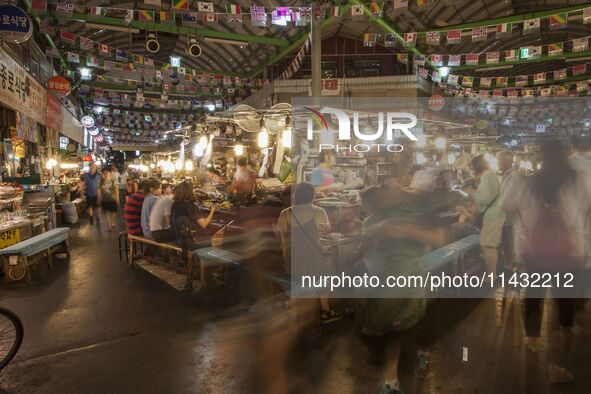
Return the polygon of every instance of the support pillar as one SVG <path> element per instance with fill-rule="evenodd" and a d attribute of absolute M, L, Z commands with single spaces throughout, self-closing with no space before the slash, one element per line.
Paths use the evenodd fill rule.
<path fill-rule="evenodd" d="M 322 39 L 321 20 L 315 17 L 315 10 L 312 14 L 312 49 L 311 54 L 312 82 L 311 80 L 312 88 L 312 97 L 321 97 L 322 81 L 322 76 L 321 72 L 322 62 Z"/>

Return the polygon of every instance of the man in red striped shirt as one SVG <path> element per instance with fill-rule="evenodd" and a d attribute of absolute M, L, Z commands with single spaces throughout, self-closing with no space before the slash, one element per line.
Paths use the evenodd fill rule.
<path fill-rule="evenodd" d="M 131 194 L 128 198 L 125 204 L 124 211 L 124 218 L 127 228 L 129 234 L 138 235 L 142 235 L 141 219 L 141 215 L 143 203 L 145 196 L 144 192 L 145 188 L 148 183 L 148 179 L 143 179 L 139 185 L 138 192 Z"/>

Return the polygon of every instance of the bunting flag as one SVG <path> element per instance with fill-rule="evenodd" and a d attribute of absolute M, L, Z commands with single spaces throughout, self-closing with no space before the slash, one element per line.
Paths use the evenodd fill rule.
<path fill-rule="evenodd" d="M 461 65 L 461 61 L 462 55 L 449 55 L 447 66 L 459 66 Z"/>
<path fill-rule="evenodd" d="M 366 47 L 374 47 L 376 43 L 377 39 L 377 34 L 366 33 L 364 36 L 363 46 Z"/>
<path fill-rule="evenodd" d="M 341 8 L 342 7 L 333 5 L 330 9 L 330 16 L 333 17 L 341 17 Z"/>
<path fill-rule="evenodd" d="M 80 58 L 78 53 L 72 52 L 67 52 L 66 57 L 67 62 L 74 63 L 80 63 Z"/>
<path fill-rule="evenodd" d="M 383 13 L 382 12 L 383 3 L 379 3 L 374 0 L 370 4 L 370 13 L 373 17 L 377 18 L 381 18 Z"/>
<path fill-rule="evenodd" d="M 104 69 L 107 70 L 114 70 L 116 69 L 116 65 L 115 62 L 107 60 L 104 60 L 103 65 Z"/>
<path fill-rule="evenodd" d="M 463 76 L 462 81 L 462 86 L 467 87 L 471 87 L 473 86 L 474 78 L 475 77 L 469 76 Z"/>
<path fill-rule="evenodd" d="M 213 13 L 207 13 L 201 17 L 204 22 L 209 22 L 209 23 L 218 21 L 218 15 Z"/>
<path fill-rule="evenodd" d="M 458 43 L 461 41 L 462 35 L 462 31 L 460 30 L 449 30 L 447 33 L 447 43 L 452 44 Z"/>
<path fill-rule="evenodd" d="M 98 44 L 98 48 L 100 56 L 101 55 L 109 55 L 110 53 L 110 49 L 108 45 L 102 44 Z"/>
<path fill-rule="evenodd" d="M 173 9 L 182 10 L 189 10 L 189 0 L 172 0 L 172 7 Z"/>
<path fill-rule="evenodd" d="M 548 55 L 551 56 L 557 56 L 562 55 L 563 51 L 563 44 L 561 43 L 557 43 L 553 44 L 549 44 L 548 47 Z"/>
<path fill-rule="evenodd" d="M 487 27 L 478 27 L 472 29 L 472 42 L 476 42 L 485 41 L 487 38 Z"/>
<path fill-rule="evenodd" d="M 584 81 L 581 81 L 576 83 L 576 91 L 580 93 L 581 92 L 586 92 L 588 89 L 588 82 Z"/>
<path fill-rule="evenodd" d="M 447 83 L 451 85 L 457 85 L 459 80 L 459 76 L 458 75 L 454 75 L 450 74 L 448 76 Z"/>
<path fill-rule="evenodd" d="M 397 61 L 403 64 L 408 64 L 408 54 L 402 53 L 396 53 Z"/>
<path fill-rule="evenodd" d="M 443 66 L 443 55 L 436 54 L 432 54 L 430 57 L 431 64 L 434 66 L 440 67 Z"/>
<path fill-rule="evenodd" d="M 582 65 L 577 65 L 573 67 L 572 66 L 572 71 L 573 75 L 580 75 L 586 73 L 587 65 L 585 64 L 580 64 Z"/>
<path fill-rule="evenodd" d="M 522 97 L 533 97 L 534 93 L 535 92 L 531 89 L 522 89 Z"/>
<path fill-rule="evenodd" d="M 504 23 L 502 24 L 498 24 L 496 27 L 495 37 L 498 39 L 503 38 L 505 38 L 511 35 L 512 29 L 512 24 L 510 23 Z"/>
<path fill-rule="evenodd" d="M 518 60 L 518 57 L 517 50 L 513 49 L 509 50 L 505 50 L 504 52 L 504 56 L 506 62 L 507 61 L 509 62 Z"/>
<path fill-rule="evenodd" d="M 106 14 L 106 9 L 102 7 L 95 6 L 91 6 L 90 10 L 90 14 L 94 16 L 105 16 Z"/>
<path fill-rule="evenodd" d="M 403 8 L 407 8 L 408 6 L 408 0 L 394 0 L 393 7 L 395 9 Z"/>
<path fill-rule="evenodd" d="M 200 14 L 196 13 L 184 13 L 186 14 L 182 14 L 182 21 L 184 25 L 195 25 L 197 24 L 198 16 Z"/>
<path fill-rule="evenodd" d="M 115 57 L 117 61 L 126 61 L 127 59 L 127 55 L 126 51 L 117 49 L 116 51 L 116 55 Z"/>
<path fill-rule="evenodd" d="M 542 73 L 538 73 L 534 74 L 534 84 L 542 84 L 546 82 L 546 73 L 544 72 L 540 72 Z"/>
<path fill-rule="evenodd" d="M 267 23 L 267 17 L 265 9 L 263 6 L 257 6 L 255 5 L 250 7 L 251 23 L 253 26 L 262 27 L 266 27 Z"/>
<path fill-rule="evenodd" d="M 538 33 L 540 29 L 540 18 L 535 18 L 533 19 L 529 19 L 524 21 L 523 26 L 523 34 L 525 35 Z"/>
<path fill-rule="evenodd" d="M 55 27 L 54 23 L 51 22 L 46 20 L 42 20 L 39 25 L 39 26 L 41 33 L 50 34 L 55 34 Z"/>
<path fill-rule="evenodd" d="M 91 51 L 94 49 L 94 41 L 90 39 L 80 36 L 79 43 L 80 50 Z"/>
<path fill-rule="evenodd" d="M 160 11 L 159 14 L 159 21 L 162 23 L 166 23 L 171 22 L 174 18 L 174 14 L 171 13 L 166 11 Z"/>
<path fill-rule="evenodd" d="M 214 8 L 213 3 L 207 2 L 198 2 L 197 4 L 198 8 L 197 6 L 199 12 L 205 12 L 210 13 L 214 12 Z"/>
<path fill-rule="evenodd" d="M 438 45 L 440 44 L 441 36 L 440 32 L 436 31 L 426 32 L 426 39 L 427 45 Z"/>
<path fill-rule="evenodd" d="M 240 14 L 228 14 L 227 17 L 227 21 L 230 23 L 242 23 L 242 14 L 238 13 Z"/>
<path fill-rule="evenodd" d="M 567 71 L 565 67 L 564 69 L 556 70 L 553 73 L 553 79 L 559 81 L 557 80 L 562 80 L 566 79 L 567 75 Z"/>
<path fill-rule="evenodd" d="M 74 44 L 76 40 L 76 38 L 75 34 L 72 33 L 64 30 L 61 30 L 60 33 L 60 39 L 65 43 Z"/>
<path fill-rule="evenodd" d="M 133 63 L 138 64 L 144 64 L 144 57 L 140 55 L 136 55 L 134 54 L 133 53 L 132 58 Z"/>
<path fill-rule="evenodd" d="M 573 42 L 573 52 L 580 52 L 587 51 L 588 49 L 588 37 L 583 37 L 585 38 L 574 39 Z"/>
<path fill-rule="evenodd" d="M 562 14 L 557 14 L 550 16 L 549 21 L 550 30 L 551 29 L 560 29 L 566 27 L 567 23 L 568 16 L 567 13 L 560 13 Z"/>
<path fill-rule="evenodd" d="M 583 10 L 583 22 L 584 24 L 588 24 L 591 23 L 591 7 L 590 7 Z"/>
<path fill-rule="evenodd" d="M 155 6 L 159 8 L 161 7 L 161 0 L 144 0 L 144 5 L 151 5 Z"/>
<path fill-rule="evenodd" d="M 31 3 L 31 10 L 34 12 L 46 12 L 47 10 L 47 2 L 42 0 L 33 0 Z"/>
<path fill-rule="evenodd" d="M 143 10 L 139 10 L 138 13 L 138 20 L 141 21 L 145 22 L 148 21 L 154 21 L 154 11 Z"/>
<path fill-rule="evenodd" d="M 480 78 L 480 84 L 478 84 L 482 87 L 484 87 L 488 88 L 492 86 L 492 78 L 488 77 L 484 77 Z"/>
<path fill-rule="evenodd" d="M 233 15 L 237 15 L 241 14 L 241 6 L 237 4 L 227 4 L 226 7 L 226 12 L 229 14 Z"/>
<path fill-rule="evenodd" d="M 394 46 L 396 42 L 396 38 L 394 34 L 385 34 L 384 37 L 384 46 L 388 47 L 392 47 Z"/>
<path fill-rule="evenodd" d="M 134 10 L 127 10 L 125 15 L 124 20 L 127 25 L 131 24 L 134 18 Z"/>
<path fill-rule="evenodd" d="M 364 14 L 364 12 L 363 5 L 360 5 L 356 4 L 351 7 L 351 15 L 354 16 L 363 16 Z"/>
<path fill-rule="evenodd" d="M 421 65 L 421 66 L 425 65 L 426 61 L 426 57 L 425 55 L 421 55 L 415 54 L 414 57 L 414 63 L 417 65 Z"/>
<path fill-rule="evenodd" d="M 98 67 L 99 65 L 99 61 L 97 57 L 95 56 L 87 56 L 86 59 L 86 65 L 89 67 Z"/>
<path fill-rule="evenodd" d="M 74 10 L 74 5 L 70 3 L 58 3 L 56 6 L 56 11 L 57 13 L 61 13 L 72 14 Z"/>
<path fill-rule="evenodd" d="M 496 80 L 496 85 L 500 87 L 507 87 L 508 85 L 508 77 L 497 77 Z"/>
<path fill-rule="evenodd" d="M 528 83 L 528 76 L 526 75 L 519 75 L 515 77 L 515 86 L 526 86 Z"/>
<path fill-rule="evenodd" d="M 540 57 L 542 54 L 542 46 L 530 46 L 528 52 L 528 59 L 534 59 Z"/>
<path fill-rule="evenodd" d="M 498 52 L 488 52 L 486 55 L 486 64 L 497 64 L 499 61 L 500 57 L 500 53 Z"/>
<path fill-rule="evenodd" d="M 470 53 L 465 55 L 466 63 L 468 65 L 475 65 L 479 63 L 479 54 L 475 53 Z"/>
<path fill-rule="evenodd" d="M 413 33 L 404 33 L 404 45 L 409 47 L 414 46 L 416 45 L 417 33 L 415 32 L 411 32 Z"/>

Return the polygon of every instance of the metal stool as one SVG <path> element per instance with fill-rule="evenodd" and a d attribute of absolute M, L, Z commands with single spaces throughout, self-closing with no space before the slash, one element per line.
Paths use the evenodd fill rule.
<path fill-rule="evenodd" d="M 122 261 L 122 253 L 124 253 L 125 258 L 125 262 L 128 263 L 129 246 L 128 235 L 128 231 L 124 231 L 119 233 L 119 260 Z"/>

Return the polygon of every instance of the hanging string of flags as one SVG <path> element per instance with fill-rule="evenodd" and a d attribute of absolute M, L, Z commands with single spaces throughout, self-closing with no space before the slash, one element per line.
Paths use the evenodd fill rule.
<path fill-rule="evenodd" d="M 567 83 L 558 85 L 554 85 L 546 87 L 530 88 L 505 88 L 489 90 L 490 89 L 478 89 L 453 87 L 449 86 L 444 87 L 444 92 L 448 95 L 470 97 L 494 97 L 498 98 L 503 97 L 513 98 L 522 97 L 528 98 L 538 96 L 542 97 L 561 96 L 584 96 L 589 94 L 589 81 L 578 81 L 580 82 Z"/>
<path fill-rule="evenodd" d="M 313 15 L 320 20 L 330 16 L 339 17 L 343 6 L 323 4 L 314 9 L 310 6 L 295 7 L 283 6 L 274 7 L 270 12 L 263 6 L 254 4 L 250 6 L 248 12 L 243 12 L 242 6 L 238 4 L 225 4 L 223 13 L 215 9 L 214 3 L 197 1 L 195 10 L 190 9 L 188 0 L 172 0 L 172 9 L 167 11 L 162 10 L 132 9 L 104 6 L 88 6 L 69 3 L 52 2 L 43 0 L 32 0 L 31 7 L 32 12 L 36 14 L 46 14 L 50 12 L 55 12 L 56 16 L 65 15 L 73 15 L 75 11 L 91 16 L 110 17 L 122 18 L 127 25 L 134 21 L 150 23 L 174 23 L 178 21 L 188 25 L 199 22 L 217 22 L 221 19 L 230 23 L 242 23 L 244 16 L 249 16 L 252 26 L 266 27 L 270 18 L 271 25 L 284 26 L 294 25 L 299 27 L 308 25 Z"/>
<path fill-rule="evenodd" d="M 431 71 L 425 68 L 418 68 L 417 73 L 421 78 L 428 79 L 435 83 L 447 88 L 464 90 L 476 87 L 483 88 L 479 91 L 501 97 L 505 92 L 514 88 L 522 88 L 516 90 L 522 90 L 528 86 L 542 85 L 551 84 L 565 80 L 569 77 L 581 76 L 586 74 L 590 68 L 591 63 L 585 63 L 551 71 L 513 76 L 479 77 L 469 76 L 465 76 L 450 74 L 445 77 L 438 71 Z M 587 81 L 579 81 L 577 87 L 587 86 Z M 547 88 L 529 89 L 535 91 L 540 91 Z"/>
<path fill-rule="evenodd" d="M 60 40 L 72 48 L 77 47 L 86 55 L 82 55 L 78 52 L 68 51 L 62 54 L 57 48 L 46 48 L 46 55 L 51 58 L 58 58 L 63 57 L 69 64 L 81 64 L 91 68 L 102 69 L 106 71 L 140 71 L 153 70 L 155 77 L 159 80 L 166 76 L 174 73 L 185 76 L 182 78 L 189 82 L 196 80 L 200 83 L 204 81 L 226 81 L 231 78 L 236 86 L 245 86 L 249 85 L 258 86 L 263 86 L 263 79 L 250 80 L 238 77 L 227 77 L 220 74 L 204 72 L 187 67 L 172 67 L 170 63 L 160 62 L 144 56 L 129 53 L 125 50 L 115 48 L 72 33 L 61 28 L 60 33 Z M 67 76 L 73 76 L 73 71 L 66 71 Z"/>
<path fill-rule="evenodd" d="M 308 35 L 308 37 L 298 52 L 294 59 L 288 67 L 276 80 L 286 80 L 291 78 L 300 68 L 304 57 L 308 52 L 311 46 L 311 35 Z"/>
<path fill-rule="evenodd" d="M 452 54 L 431 54 L 427 55 L 419 54 L 396 53 L 397 60 L 402 63 L 408 63 L 409 59 L 413 60 L 414 64 L 421 66 L 428 64 L 432 66 L 439 67 L 445 66 L 454 67 L 465 65 L 492 64 L 496 64 L 502 61 L 507 63 L 516 62 L 523 60 L 530 60 L 545 56 L 554 57 L 561 56 L 566 53 L 575 53 L 584 52 L 589 50 L 589 40 L 591 36 L 587 36 L 565 41 L 542 45 L 521 47 L 518 49 L 510 49 L 499 51 L 487 51 L 476 53 Z"/>

